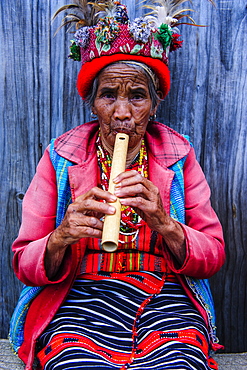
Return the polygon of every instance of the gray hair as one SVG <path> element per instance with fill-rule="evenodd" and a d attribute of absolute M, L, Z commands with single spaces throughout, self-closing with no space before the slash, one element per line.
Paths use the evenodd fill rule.
<path fill-rule="evenodd" d="M 152 103 L 152 109 L 154 109 L 160 101 L 161 100 L 157 93 L 158 87 L 158 79 L 151 69 L 142 63 L 136 62 L 135 63 L 126 61 L 120 61 L 118 62 L 112 63 L 111 65 L 121 64 L 125 64 L 140 71 L 147 77 L 148 83 L 148 87 L 150 96 Z M 85 100 L 88 105 L 92 108 L 94 101 L 95 100 L 98 88 L 99 80 L 97 75 L 94 80 L 93 83 Z M 101 72 L 106 68 L 109 66 L 106 66 Z"/>

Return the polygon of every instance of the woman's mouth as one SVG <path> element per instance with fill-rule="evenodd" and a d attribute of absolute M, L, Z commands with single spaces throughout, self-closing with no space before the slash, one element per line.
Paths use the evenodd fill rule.
<path fill-rule="evenodd" d="M 122 125 L 120 126 L 121 125 L 112 127 L 112 132 L 115 134 L 120 133 L 124 133 L 130 135 L 133 133 L 133 127 L 131 127 L 127 125 Z"/>

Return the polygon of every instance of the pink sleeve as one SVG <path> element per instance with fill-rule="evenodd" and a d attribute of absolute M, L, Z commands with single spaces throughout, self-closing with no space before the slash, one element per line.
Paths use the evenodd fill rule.
<path fill-rule="evenodd" d="M 222 229 L 221 225 L 214 211 L 211 206 L 210 199 L 210 190 L 204 175 L 200 166 L 196 160 L 194 151 L 192 148 L 185 162 L 184 168 L 185 200 L 186 225 L 181 224 L 183 229 L 186 241 L 186 258 L 184 264 L 180 267 L 174 257 L 169 253 L 166 247 L 165 252 L 170 267 L 174 272 L 197 278 L 208 278 L 217 272 L 223 264 L 225 259 L 224 245 Z"/>
<path fill-rule="evenodd" d="M 62 281 L 66 278 L 70 271 L 71 257 L 71 251 L 68 249 L 59 274 L 56 281 L 49 281 L 46 275 L 44 264 L 44 257 L 47 243 L 50 235 L 55 228 L 57 201 L 57 195 L 56 176 L 55 171 L 51 162 L 48 149 L 47 148 L 37 167 L 36 173 L 24 197 L 22 211 L 22 222 L 17 239 L 14 242 L 12 248 L 14 253 L 13 262 L 14 270 L 17 276 L 25 285 L 38 286 L 55 283 Z"/>

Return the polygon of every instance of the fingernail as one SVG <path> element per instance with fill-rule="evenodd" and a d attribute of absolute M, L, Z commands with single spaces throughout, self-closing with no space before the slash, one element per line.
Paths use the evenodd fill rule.
<path fill-rule="evenodd" d="M 127 205 L 127 203 L 124 199 L 119 199 L 121 204 L 124 205 Z M 126 203 L 126 204 L 125 204 L 125 203 Z"/>
<path fill-rule="evenodd" d="M 110 214 L 114 214 L 116 210 L 114 207 L 110 206 L 109 211 Z"/>

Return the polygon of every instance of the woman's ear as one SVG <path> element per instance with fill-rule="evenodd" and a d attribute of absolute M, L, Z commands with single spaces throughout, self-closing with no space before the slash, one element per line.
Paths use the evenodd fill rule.
<path fill-rule="evenodd" d="M 156 91 L 157 95 L 158 95 L 159 99 L 155 107 L 151 112 L 151 114 L 153 117 L 156 113 L 159 105 L 162 100 L 162 92 L 160 91 Z"/>
<path fill-rule="evenodd" d="M 161 91 L 159 90 L 157 91 L 156 92 L 160 100 L 159 99 L 159 104 L 161 100 L 162 102 L 162 97 L 163 95 Z"/>

